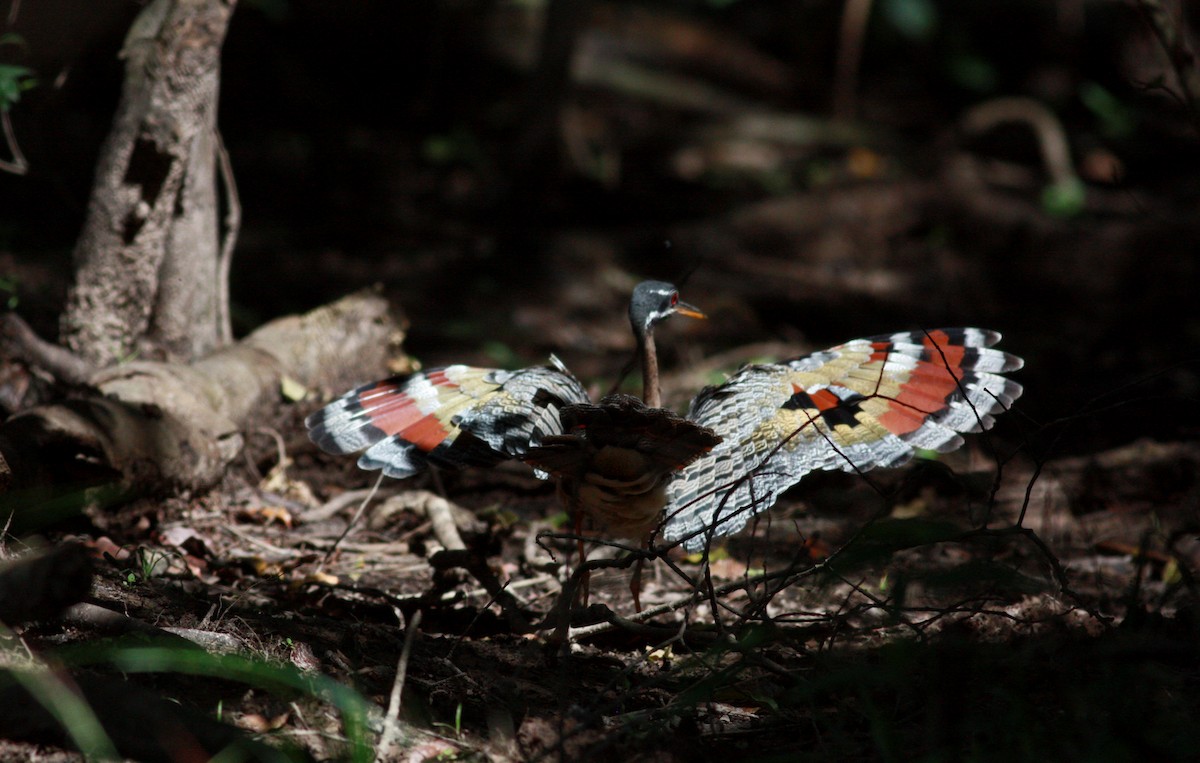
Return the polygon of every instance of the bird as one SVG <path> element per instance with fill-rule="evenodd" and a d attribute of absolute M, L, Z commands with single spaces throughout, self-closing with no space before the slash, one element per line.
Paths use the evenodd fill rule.
<path fill-rule="evenodd" d="M 557 480 L 559 497 L 578 522 L 586 516 L 601 533 L 650 545 L 658 540 L 703 553 L 714 539 L 740 531 L 751 518 L 769 509 L 784 491 L 815 470 L 855 472 L 902 466 L 919 451 L 948 452 L 964 444 L 962 434 L 986 430 L 1022 394 L 1022 386 L 1002 375 L 1022 368 L 1023 359 L 996 348 L 1000 333 L 975 327 L 908 331 L 863 338 L 781 362 L 746 365 L 720 384 L 700 390 L 684 416 L 662 407 L 654 330 L 672 315 L 701 320 L 705 313 L 680 299 L 676 286 L 650 279 L 634 286 L 628 315 L 642 369 L 643 398 L 615 393 L 593 403 L 580 381 L 553 355 L 548 364 L 515 370 L 453 365 L 382 379 L 347 392 L 305 419 L 311 440 L 322 450 L 337 455 L 359 454 L 358 467 L 401 479 L 438 467 L 490 466 L 508 458 L 527 462 L 539 478 Z"/>

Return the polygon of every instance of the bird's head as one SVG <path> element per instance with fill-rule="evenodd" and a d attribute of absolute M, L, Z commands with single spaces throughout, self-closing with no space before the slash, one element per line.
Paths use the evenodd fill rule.
<path fill-rule="evenodd" d="M 678 292 L 675 286 L 669 283 L 658 281 L 643 281 L 636 286 L 633 292 L 629 309 L 629 316 L 634 332 L 640 337 L 648 335 L 656 324 L 674 314 L 695 318 L 706 318 L 705 314 L 695 307 L 679 300 Z"/>

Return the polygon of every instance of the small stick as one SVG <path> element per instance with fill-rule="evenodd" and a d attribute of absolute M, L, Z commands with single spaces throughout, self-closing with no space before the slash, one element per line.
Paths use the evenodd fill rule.
<path fill-rule="evenodd" d="M 347 524 L 343 531 L 334 542 L 327 552 L 323 560 L 318 566 L 318 571 L 327 564 L 337 550 L 339 545 L 356 525 L 368 505 L 382 483 L 384 476 L 382 471 L 370 491 L 359 506 L 354 516 Z"/>
<path fill-rule="evenodd" d="M 399 716 L 408 663 L 410 658 L 412 647 L 419 629 L 420 622 L 422 617 L 422 611 L 418 609 L 413 614 L 406 624 L 405 639 L 397 666 L 397 671 L 389 699 L 389 703 L 384 723 L 384 730 L 379 743 L 379 751 L 385 754 L 390 747 L 396 740 L 400 732 Z"/>
<path fill-rule="evenodd" d="M 216 151 L 219 169 L 226 195 L 227 212 L 225 219 L 225 234 L 222 241 L 218 261 L 217 290 L 216 305 L 218 329 L 222 344 L 231 344 L 233 340 L 230 309 L 229 282 L 233 252 L 240 230 L 242 209 L 230 158 L 221 133 L 216 131 Z"/>

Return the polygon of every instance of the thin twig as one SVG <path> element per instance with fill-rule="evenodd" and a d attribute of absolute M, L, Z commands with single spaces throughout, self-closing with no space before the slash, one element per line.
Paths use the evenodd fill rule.
<path fill-rule="evenodd" d="M 535 521 L 530 523 L 523 546 L 523 553 L 526 564 L 533 569 L 552 571 L 557 570 L 560 564 L 549 549 L 541 545 L 541 539 L 544 533 L 550 533 L 550 523 L 543 521 Z"/>
<path fill-rule="evenodd" d="M 709 584 L 705 586 L 694 583 L 692 591 L 675 601 L 644 610 L 620 621 L 639 623 L 654 617 L 706 601 L 727 608 L 722 599 L 727 594 L 780 579 L 780 590 L 832 567 L 839 558 L 866 530 L 875 520 L 873 519 L 854 533 L 848 541 L 823 561 L 798 571 L 793 566 L 780 570 L 749 575 L 718 587 Z M 576 640 L 621 627 L 621 623 L 612 621 L 570 630 L 570 640 Z M 686 575 L 684 579 L 691 580 Z M 549 615 L 545 622 L 549 622 Z"/>
<path fill-rule="evenodd" d="M 577 593 L 582 587 L 592 571 L 602 569 L 628 569 L 638 560 L 652 559 L 656 555 L 649 550 L 629 548 L 630 553 L 623 557 L 604 559 L 585 559 L 577 565 L 563 586 L 555 604 L 538 626 L 544 628 L 554 624 L 554 630 L 548 640 L 552 643 L 565 645 L 570 639 L 571 632 L 570 625 L 572 607 L 575 602 Z"/>
<path fill-rule="evenodd" d="M 299 519 L 306 523 L 314 523 L 330 519 L 348 506 L 369 496 L 375 488 L 365 488 L 357 490 L 348 490 L 330 499 L 320 506 L 309 509 L 300 514 Z"/>
<path fill-rule="evenodd" d="M 419 631 L 419 627 L 422 616 L 422 611 L 417 609 L 407 621 L 404 642 L 397 666 L 397 671 L 389 699 L 389 703 L 384 723 L 384 730 L 379 743 L 379 751 L 385 755 L 400 733 L 399 715 L 408 664 L 413 644 Z"/>
<path fill-rule="evenodd" d="M 229 344 L 233 342 L 230 307 L 229 285 L 232 257 L 240 229 L 242 209 L 230 158 L 219 129 L 216 133 L 216 154 L 226 197 L 227 211 L 225 219 L 225 229 L 218 260 L 216 307 L 218 329 L 222 343 Z"/>
<path fill-rule="evenodd" d="M 6 143 L 13 157 L 12 161 L 0 160 L 0 169 L 16 175 L 24 175 L 28 170 L 28 162 L 21 151 L 12 126 L 9 111 L 0 111 L 0 127 L 2 127 Z"/>
<path fill-rule="evenodd" d="M 320 564 L 316 565 L 319 572 L 330 560 L 337 550 L 339 545 L 353 529 L 359 520 L 383 481 L 384 475 L 381 471 L 375 483 L 356 511 L 355 515 L 347 524 L 343 531 L 334 542 L 326 553 Z"/>

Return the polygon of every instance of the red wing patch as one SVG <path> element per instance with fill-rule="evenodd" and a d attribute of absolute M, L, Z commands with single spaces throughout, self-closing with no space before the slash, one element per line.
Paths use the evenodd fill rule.
<path fill-rule="evenodd" d="M 389 381 L 383 381 L 362 390 L 358 394 L 356 403 L 369 425 L 377 429 L 385 436 L 399 434 L 428 415 L 419 409 L 412 397 L 404 392 L 399 384 Z"/>
<path fill-rule="evenodd" d="M 898 404 L 891 407 L 878 417 L 879 422 L 890 431 L 898 435 L 908 434 L 920 428 L 925 422 L 927 414 L 921 409 L 902 404 Z"/>

